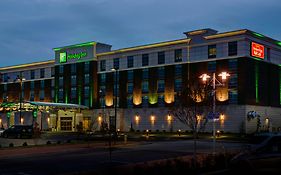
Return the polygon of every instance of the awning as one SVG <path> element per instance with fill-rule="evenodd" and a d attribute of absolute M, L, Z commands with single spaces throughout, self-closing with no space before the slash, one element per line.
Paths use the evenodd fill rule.
<path fill-rule="evenodd" d="M 32 104 L 30 105 L 41 106 L 47 106 L 51 107 L 64 108 L 81 109 L 89 109 L 89 107 L 82 105 L 75 104 L 63 103 L 58 103 L 44 102 L 40 102 L 28 101 L 26 102 Z"/>

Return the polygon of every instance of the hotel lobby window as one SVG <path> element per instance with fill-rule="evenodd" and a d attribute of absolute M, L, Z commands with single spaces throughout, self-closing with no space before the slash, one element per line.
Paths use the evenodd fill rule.
<path fill-rule="evenodd" d="M 216 45 L 209 45 L 208 48 L 208 58 L 216 58 L 217 48 L 216 50 Z"/>

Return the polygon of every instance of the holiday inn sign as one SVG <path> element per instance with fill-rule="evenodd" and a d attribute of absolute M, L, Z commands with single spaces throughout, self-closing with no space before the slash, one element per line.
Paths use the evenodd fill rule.
<path fill-rule="evenodd" d="M 78 60 L 87 56 L 87 52 L 81 52 L 77 53 L 67 54 L 67 52 L 63 52 L 59 54 L 60 58 L 60 63 L 65 63 L 69 60 L 73 59 L 77 59 Z"/>

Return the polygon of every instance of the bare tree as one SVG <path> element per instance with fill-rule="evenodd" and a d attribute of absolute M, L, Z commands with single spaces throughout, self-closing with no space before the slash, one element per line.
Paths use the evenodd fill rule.
<path fill-rule="evenodd" d="M 172 112 L 175 118 L 190 129 L 193 133 L 194 147 L 193 157 L 195 165 L 196 166 L 197 143 L 198 133 L 204 130 L 206 125 L 208 121 L 207 118 L 207 114 L 210 110 L 211 108 L 209 95 L 210 97 L 210 87 L 199 84 L 198 81 L 190 81 L 180 94 L 177 95 L 177 100 Z"/>

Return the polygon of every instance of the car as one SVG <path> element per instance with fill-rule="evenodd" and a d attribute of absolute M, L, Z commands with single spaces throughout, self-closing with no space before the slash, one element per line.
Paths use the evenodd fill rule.
<path fill-rule="evenodd" d="M 19 138 L 26 137 L 31 138 L 33 135 L 33 125 L 12 125 L 12 126 L 5 130 L 4 129 L 3 136 L 3 137 L 7 138 L 12 137 Z"/>
<path fill-rule="evenodd" d="M 244 173 L 257 173 L 263 173 L 261 172 L 268 173 L 281 173 L 281 133 L 271 133 L 267 134 L 264 134 L 253 137 L 252 141 L 255 141 L 251 144 L 247 145 L 240 153 L 233 157 L 233 158 L 230 163 L 233 171 L 238 171 L 242 169 L 244 170 Z M 254 143 L 258 143 L 256 144 L 252 144 Z"/>

